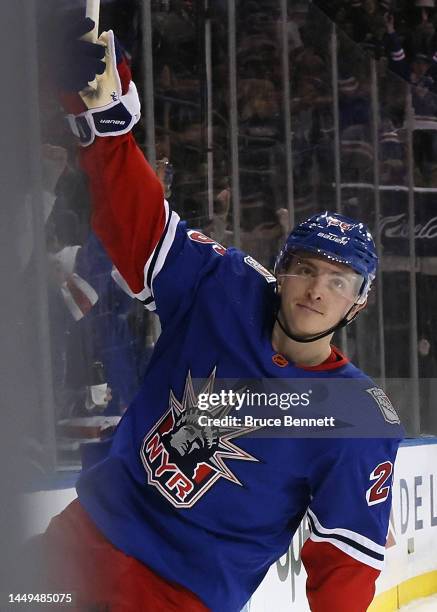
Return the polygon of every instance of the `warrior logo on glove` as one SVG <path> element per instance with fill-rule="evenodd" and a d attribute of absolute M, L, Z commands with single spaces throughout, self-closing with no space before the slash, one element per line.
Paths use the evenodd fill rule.
<path fill-rule="evenodd" d="M 227 415 L 233 407 L 229 405 L 221 405 L 205 412 L 198 408 L 198 397 L 195 393 L 190 373 L 186 379 L 182 402 L 178 401 L 171 391 L 168 410 L 144 438 L 140 453 L 142 461 L 148 475 L 148 483 L 156 487 L 176 508 L 190 508 L 222 477 L 242 487 L 241 483 L 223 459 L 232 459 L 258 462 L 259 460 L 235 445 L 232 440 L 259 428 L 235 426 L 223 427 L 203 426 L 199 424 L 199 417 L 221 418 Z M 215 368 L 198 394 L 210 394 L 213 390 L 215 375 Z"/>

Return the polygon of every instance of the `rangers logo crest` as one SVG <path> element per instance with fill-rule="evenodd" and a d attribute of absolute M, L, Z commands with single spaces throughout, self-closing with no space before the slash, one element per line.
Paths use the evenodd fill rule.
<path fill-rule="evenodd" d="M 400 420 L 390 400 L 382 389 L 377 387 L 366 389 L 366 390 L 373 398 L 377 404 L 380 409 L 383 416 L 386 421 L 391 424 L 399 424 Z"/>
<path fill-rule="evenodd" d="M 224 460 L 260 461 L 258 459 L 235 445 L 232 440 L 260 428 L 236 426 L 223 427 L 203 426 L 199 425 L 199 417 L 206 415 L 213 418 L 224 418 L 232 409 L 232 405 L 221 405 L 205 411 L 198 408 L 198 395 L 212 392 L 215 376 L 215 368 L 197 396 L 194 390 L 190 372 L 186 380 L 182 400 L 178 401 L 173 392 L 170 392 L 169 407 L 162 417 L 146 435 L 143 441 L 140 453 L 142 462 L 147 474 L 149 484 L 156 487 L 176 508 L 191 508 L 221 477 L 242 487 L 242 484 Z"/>
<path fill-rule="evenodd" d="M 328 227 L 332 226 L 339 227 L 342 232 L 345 232 L 351 230 L 354 226 L 355 228 L 355 224 L 351 224 L 340 220 L 333 217 L 327 217 L 327 225 Z"/>

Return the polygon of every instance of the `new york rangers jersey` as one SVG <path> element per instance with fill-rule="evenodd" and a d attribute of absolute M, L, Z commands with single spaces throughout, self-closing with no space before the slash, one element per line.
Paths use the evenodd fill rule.
<path fill-rule="evenodd" d="M 250 256 L 232 248 L 227 249 L 180 221 L 178 215 L 164 202 L 160 185 L 129 134 L 123 137 L 99 139 L 82 153 L 82 163 L 89 176 L 95 204 L 93 226 L 115 264 L 117 281 L 159 316 L 162 328 L 140 392 L 120 421 L 108 457 L 82 474 L 77 487 L 80 502 L 103 534 L 118 548 L 147 565 L 158 574 L 191 590 L 214 612 L 238 612 L 261 582 L 271 564 L 285 553 L 300 522 L 307 512 L 311 535 L 301 554 L 308 573 L 307 593 L 313 610 L 365 611 L 374 594 L 374 582 L 382 567 L 390 513 L 393 467 L 402 429 L 386 395 L 334 347 L 330 358 L 318 368 L 299 367 L 274 351 L 271 340 L 276 305 L 275 278 Z M 378 437 L 294 438 L 254 436 L 251 427 L 199 425 L 197 378 L 204 380 L 204 389 L 213 389 L 215 379 L 241 379 L 358 380 L 355 392 L 346 402 L 376 426 Z M 341 385 L 330 388 L 331 402 L 345 404 Z"/>

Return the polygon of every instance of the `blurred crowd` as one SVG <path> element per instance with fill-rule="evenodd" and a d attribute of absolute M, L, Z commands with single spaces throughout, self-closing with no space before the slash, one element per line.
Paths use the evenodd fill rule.
<path fill-rule="evenodd" d="M 315 4 L 331 18 L 352 39 L 364 48 L 380 55 L 385 53 L 384 40 L 386 32 L 386 15 L 393 16 L 396 29 L 405 47 L 405 51 L 411 60 L 418 54 L 428 57 L 430 61 L 436 49 L 435 23 L 436 25 L 435 0 L 315 0 Z"/>
<path fill-rule="evenodd" d="M 358 0 L 330 2 L 323 0 L 316 0 L 316 4 L 337 23 L 341 30 L 365 52 L 376 59 L 404 81 L 412 84 L 412 100 L 415 117 L 414 148 L 414 175 L 415 185 L 421 187 L 436 187 L 437 155 L 437 97 L 437 37 L 436 33 L 437 15 L 435 8 L 435 0 Z M 385 142 L 394 142 L 392 135 L 382 136 Z M 397 178 L 398 182 L 405 173 L 403 170 Z"/>
<path fill-rule="evenodd" d="M 374 226 L 374 175 L 382 186 L 381 207 L 389 231 L 382 241 L 387 253 L 405 250 L 408 171 L 405 120 L 405 104 L 408 82 L 415 84 L 413 102 L 419 129 L 414 132 L 414 179 L 417 186 L 437 188 L 437 143 L 434 128 L 437 112 L 433 75 L 436 44 L 434 0 L 337 0 L 289 3 L 286 30 L 288 48 L 284 52 L 280 4 L 277 0 L 249 0 L 236 4 L 237 107 L 233 109 L 230 90 L 227 1 L 204 3 L 185 0 L 152 0 L 152 10 L 155 128 L 157 172 L 171 206 L 190 224 L 226 246 L 235 244 L 234 207 L 231 186 L 231 116 L 236 114 L 238 124 L 237 151 L 239 167 L 240 229 L 241 248 L 270 268 L 290 227 L 287 197 L 287 148 L 283 108 L 290 96 L 293 184 L 292 198 L 296 222 L 323 208 L 336 208 L 336 178 L 340 177 L 342 210 Z M 111 263 L 90 228 L 90 203 L 85 179 L 77 164 L 75 144 L 63 124 L 57 98 L 42 99 L 43 166 L 46 198 L 44 215 L 50 276 L 49 298 L 53 368 L 58 419 L 97 414 L 122 414 L 137 389 L 153 344 L 154 330 L 149 316 L 141 304 L 130 300 L 111 278 Z M 101 29 L 113 28 L 132 61 L 133 78 L 146 102 L 141 2 L 134 0 L 102 0 Z M 372 374 L 377 338 L 372 302 L 351 344 L 353 355 Z M 332 20 L 338 24 L 338 81 L 333 79 Z M 136 139 L 145 153 L 147 128 L 144 117 L 135 129 Z M 399 294 L 398 301 L 405 304 L 399 325 L 408 333 L 408 294 Z M 375 57 L 379 99 L 372 101 L 371 59 Z M 404 375 L 400 359 L 393 353 L 393 375 Z M 433 333 L 430 311 L 420 316 L 426 323 L 426 338 Z M 289 74 L 285 87 L 282 68 L 284 53 L 288 56 Z M 378 117 L 377 143 L 373 138 L 375 103 Z M 390 351 L 390 326 L 385 350 Z M 68 10 L 73 2 L 62 0 Z M 338 114 L 333 108 L 338 95 Z"/>

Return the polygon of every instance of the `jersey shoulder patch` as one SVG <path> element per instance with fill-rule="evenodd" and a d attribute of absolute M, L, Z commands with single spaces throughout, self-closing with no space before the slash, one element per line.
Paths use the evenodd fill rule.
<path fill-rule="evenodd" d="M 276 277 L 266 268 L 253 258 L 248 255 L 244 257 L 244 262 L 265 278 L 268 283 L 276 282 Z"/>
<path fill-rule="evenodd" d="M 365 390 L 370 394 L 378 406 L 382 414 L 385 421 L 391 424 L 399 424 L 400 420 L 390 400 L 382 389 L 378 387 L 373 387 Z"/>

